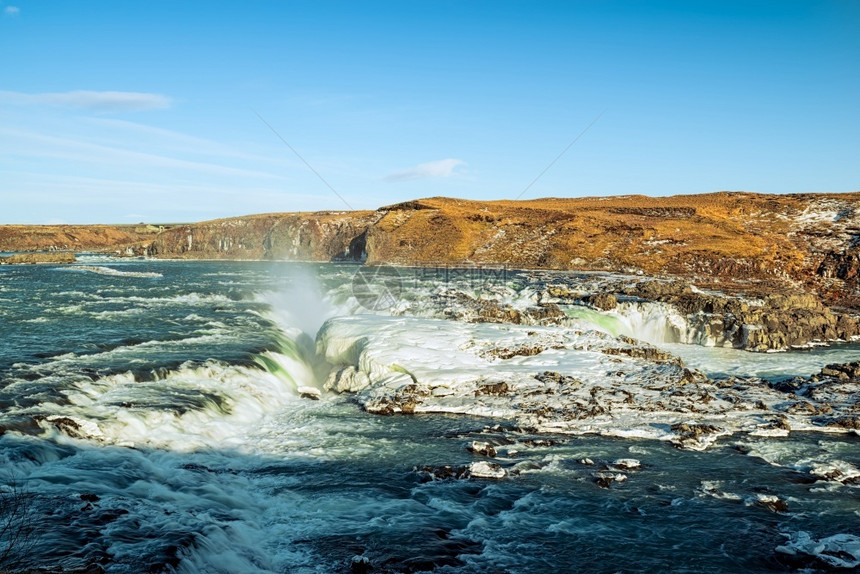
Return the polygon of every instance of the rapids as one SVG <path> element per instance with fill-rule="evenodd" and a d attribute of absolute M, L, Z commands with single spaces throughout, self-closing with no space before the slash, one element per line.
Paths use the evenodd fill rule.
<path fill-rule="evenodd" d="M 474 275 L 435 270 L 387 270 L 370 280 L 380 291 L 355 290 L 355 265 L 119 260 L 82 256 L 81 265 L 0 267 L 0 492 L 25 492 L 33 528 L 26 536 L 32 547 L 13 549 L 0 571 L 42 567 L 53 573 L 100 567 L 106 572 L 254 573 L 397 572 L 767 572 L 856 568 L 860 508 L 856 485 L 827 479 L 835 471 L 860 474 L 860 438 L 851 434 L 792 433 L 788 438 L 725 437 L 704 452 L 681 450 L 658 440 L 536 432 L 503 413 L 374 415 L 361 409 L 360 396 L 323 389 L 334 365 L 357 364 L 371 374 L 439 381 L 450 387 L 473 380 L 476 372 L 513 378 L 532 369 L 590 369 L 613 359 L 573 348 L 613 344 L 612 335 L 627 335 L 658 344 L 707 374 L 740 373 L 776 378 L 814 373 L 826 364 L 860 359 L 857 344 L 770 355 L 690 344 L 676 318 L 656 307 L 601 313 L 583 308 L 565 308 L 571 322 L 561 328 L 453 323 L 425 304 L 434 294 L 453 290 L 525 307 L 536 298 L 529 274 L 508 272 L 476 282 Z M 533 332 L 567 347 L 524 357 L 486 359 L 486 351 L 524 344 Z M 503 479 L 441 478 L 483 460 L 502 466 Z M 466 448 L 476 442 L 489 442 L 498 453 L 492 459 Z M 391 306 L 367 306 L 367 295 L 391 297 Z M 610 488 L 601 488 L 602 472 L 613 475 Z"/>

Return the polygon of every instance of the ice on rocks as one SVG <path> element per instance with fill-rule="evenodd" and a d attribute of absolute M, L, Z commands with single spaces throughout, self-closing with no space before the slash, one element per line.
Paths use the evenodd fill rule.
<path fill-rule="evenodd" d="M 494 457 L 498 454 L 494 446 L 487 442 L 478 441 L 474 441 L 468 446 L 468 450 L 476 454 L 482 455 L 490 457 Z"/>
<path fill-rule="evenodd" d="M 776 551 L 790 556 L 804 555 L 812 557 L 821 561 L 831 568 L 848 569 L 860 568 L 860 536 L 842 533 L 815 540 L 806 531 L 800 531 L 790 535 L 786 535 L 789 539 L 786 543 L 777 547 Z"/>
<path fill-rule="evenodd" d="M 326 390 L 355 393 L 355 399 L 366 411 L 381 414 L 416 413 L 455 413 L 506 419 L 537 432 L 581 434 L 587 433 L 672 441 L 678 447 L 703 451 L 721 438 L 741 432 L 761 436 L 783 436 L 792 430 L 846 432 L 851 429 L 829 423 L 843 412 L 821 403 L 753 377 L 710 380 L 699 372 L 686 368 L 679 359 L 646 343 L 593 330 L 583 330 L 576 327 L 457 322 L 431 318 L 358 315 L 329 319 L 317 333 L 317 353 L 335 367 L 325 384 Z M 850 409 L 852 403 L 840 389 L 836 409 Z M 834 384 L 815 386 L 823 397 L 832 398 Z M 805 410 L 793 406 L 803 401 L 813 406 Z"/>
<path fill-rule="evenodd" d="M 500 479 L 505 477 L 508 472 L 498 464 L 484 461 L 470 463 L 469 470 L 471 476 L 477 478 L 481 478 Z"/>

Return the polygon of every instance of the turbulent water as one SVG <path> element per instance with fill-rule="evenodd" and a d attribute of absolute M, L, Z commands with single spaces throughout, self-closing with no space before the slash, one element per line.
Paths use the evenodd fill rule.
<path fill-rule="evenodd" d="M 817 480 L 805 471 L 817 464 L 860 469 L 860 440 L 857 436 L 793 432 L 789 438 L 725 438 L 705 452 L 682 450 L 657 440 L 542 434 L 517 427 L 511 420 L 442 414 L 379 416 L 364 412 L 351 395 L 321 391 L 331 368 L 316 352 L 316 335 L 326 319 L 361 315 L 362 337 L 396 347 L 410 337 L 391 337 L 391 313 L 399 316 L 399 328 L 416 340 L 415 363 L 421 363 L 420 344 L 444 355 L 450 337 L 436 311 L 422 305 L 431 293 L 452 289 L 472 295 L 484 286 L 463 275 L 415 270 L 356 276 L 357 266 L 326 264 L 128 261 L 84 257 L 81 266 L 0 266 L 0 463 L 0 489 L 24 492 L 33 525 L 25 552 L 12 552 L 0 568 L 79 571 L 99 565 L 107 572 L 253 573 L 410 572 L 492 573 L 575 572 L 764 572 L 850 568 L 859 555 L 860 499 L 856 485 Z M 662 323 L 630 313 L 621 316 L 571 308 L 576 320 L 613 335 L 628 334 L 663 345 L 706 373 L 754 374 L 774 378 L 810 374 L 828 363 L 860 359 L 860 347 L 848 345 L 772 356 L 674 343 Z M 466 449 L 474 441 L 494 443 L 504 479 L 444 477 L 485 458 Z M 527 274 L 493 275 L 493 287 L 515 306 L 532 297 Z M 608 489 L 595 483 L 595 470 L 625 468 L 622 458 L 641 461 Z M 493 330 L 474 331 L 492 343 Z M 438 376 L 458 377 L 456 365 Z M 788 507 L 774 509 L 773 497 Z"/>

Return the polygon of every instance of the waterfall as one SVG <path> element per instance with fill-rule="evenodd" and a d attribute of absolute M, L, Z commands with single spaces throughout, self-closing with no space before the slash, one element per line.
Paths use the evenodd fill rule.
<path fill-rule="evenodd" d="M 672 305 L 664 303 L 633 301 L 619 302 L 615 310 L 603 312 L 585 307 L 575 307 L 568 309 L 568 315 L 587 323 L 596 329 L 614 336 L 625 335 L 652 344 L 675 343 L 695 343 L 696 333 L 691 329 L 686 320 Z"/>
<path fill-rule="evenodd" d="M 609 313 L 616 316 L 626 328 L 624 334 L 652 344 L 671 343 L 689 343 L 689 329 L 686 319 L 671 304 L 651 302 L 627 301 L 619 303 L 616 309 Z"/>
<path fill-rule="evenodd" d="M 733 347 L 732 341 L 736 334 L 737 328 L 727 329 L 722 316 L 702 313 L 688 316 L 684 316 L 671 304 L 659 302 L 641 301 L 621 301 L 614 310 L 604 312 L 581 306 L 569 308 L 566 313 L 571 317 L 582 321 L 599 330 L 614 336 L 625 335 L 652 344 L 680 343 L 710 347 Z"/>

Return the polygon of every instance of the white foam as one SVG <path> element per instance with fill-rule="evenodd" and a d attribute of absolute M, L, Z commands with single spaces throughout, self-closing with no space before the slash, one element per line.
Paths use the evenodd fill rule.
<path fill-rule="evenodd" d="M 155 272 L 144 272 L 119 270 L 114 268 L 102 266 L 76 265 L 69 268 L 75 270 L 87 271 L 96 274 L 110 276 L 149 278 L 159 278 L 163 277 L 163 274 Z"/>
<path fill-rule="evenodd" d="M 800 531 L 793 534 L 785 534 L 789 539 L 785 544 L 777 547 L 775 551 L 789 555 L 802 554 L 815 557 L 831 567 L 849 569 L 860 568 L 860 536 L 842 533 L 815 540 L 808 532 Z"/>

